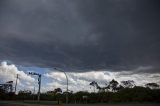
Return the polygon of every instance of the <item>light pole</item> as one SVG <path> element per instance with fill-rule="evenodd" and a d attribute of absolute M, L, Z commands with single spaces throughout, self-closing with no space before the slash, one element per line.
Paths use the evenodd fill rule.
<path fill-rule="evenodd" d="M 40 95 L 41 83 L 41 74 L 33 72 L 29 72 L 30 75 L 37 75 L 38 77 L 38 83 L 39 87 L 38 92 L 38 101 L 40 101 Z"/>
<path fill-rule="evenodd" d="M 64 73 L 65 74 L 67 86 L 66 91 L 66 104 L 68 104 L 68 77 L 65 71 L 62 70 L 58 68 L 59 69 L 55 68 L 54 69 Z"/>

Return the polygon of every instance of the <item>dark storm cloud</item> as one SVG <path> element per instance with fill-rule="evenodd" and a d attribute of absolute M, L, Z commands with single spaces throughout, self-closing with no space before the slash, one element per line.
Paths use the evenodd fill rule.
<path fill-rule="evenodd" d="M 142 66 L 150 66 L 154 67 L 156 72 L 159 72 L 160 54 L 159 46 L 160 48 L 160 15 L 159 0 L 13 0 L 0 0 L 0 60 L 9 60 L 17 64 L 33 66 L 54 67 L 61 67 L 70 69 L 83 71 L 90 70 L 106 69 L 117 70 L 132 70 Z"/>

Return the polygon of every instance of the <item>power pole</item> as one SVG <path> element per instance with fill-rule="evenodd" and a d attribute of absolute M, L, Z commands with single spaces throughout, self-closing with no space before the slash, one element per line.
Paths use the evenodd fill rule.
<path fill-rule="evenodd" d="M 18 74 L 17 73 L 16 80 L 15 88 L 15 92 L 16 94 L 17 82 L 18 78 Z"/>

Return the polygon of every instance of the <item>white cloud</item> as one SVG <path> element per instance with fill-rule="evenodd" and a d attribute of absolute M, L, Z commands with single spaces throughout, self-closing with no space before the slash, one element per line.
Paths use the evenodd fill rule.
<path fill-rule="evenodd" d="M 28 75 L 23 71 L 19 70 L 14 64 L 8 65 L 7 62 L 1 62 L 0 67 L 0 81 L 1 81 L 0 83 L 4 83 L 8 81 L 13 81 L 14 85 L 15 85 L 17 73 L 19 75 L 18 84 L 18 86 L 22 88 L 23 86 L 24 88 L 22 89 L 27 88 L 29 88 L 27 87 L 32 88 L 30 87 L 32 82 L 33 84 L 35 81 L 35 79 Z"/>
<path fill-rule="evenodd" d="M 69 89 L 75 91 L 83 91 L 81 90 L 93 91 L 92 87 L 88 84 L 92 81 L 96 81 L 101 86 L 105 86 L 105 84 L 113 79 L 117 80 L 119 82 L 125 80 L 134 80 L 136 85 L 141 86 L 149 82 L 155 82 L 160 84 L 160 74 L 158 73 L 150 74 L 152 73 L 132 73 L 134 72 L 131 70 L 129 71 L 114 72 L 108 71 L 95 71 L 79 73 L 73 72 L 67 72 L 67 74 L 69 81 Z M 52 89 L 59 87 L 63 89 L 64 90 L 66 90 L 66 79 L 64 73 L 60 72 L 56 72 L 52 71 L 43 75 L 45 76 L 52 79 L 52 81 L 48 83 L 49 88 L 53 88 Z M 134 69 L 134 71 L 137 70 L 139 71 L 142 70 L 150 68 L 151 67 L 139 67 L 136 69 Z"/>
<path fill-rule="evenodd" d="M 149 69 L 152 67 L 138 67 L 137 69 L 126 71 L 117 72 L 107 71 L 100 71 L 81 72 L 66 72 L 69 82 L 69 90 L 71 90 L 75 92 L 78 91 L 87 91 L 91 92 L 93 91 L 93 87 L 89 85 L 90 82 L 95 81 L 101 86 L 106 86 L 104 85 L 113 79 L 114 79 L 120 82 L 120 81 L 127 80 L 134 80 L 137 86 L 138 85 L 143 85 L 149 82 L 155 82 L 160 84 L 160 75 L 159 73 L 155 73 L 151 74 L 152 73 L 139 72 L 142 70 Z M 13 80 L 15 85 L 16 75 L 19 74 L 18 86 L 17 90 L 23 90 L 25 89 L 33 91 L 35 86 L 35 90 L 37 91 L 38 87 L 37 81 L 33 76 L 27 75 L 24 71 L 20 70 L 13 64 L 9 65 L 5 62 L 2 62 L 0 65 L 0 79 L 1 83 L 3 83 Z M 50 71 L 42 75 L 42 81 L 41 92 L 45 92 L 50 90 L 54 90 L 54 89 L 59 87 L 62 88 L 63 91 L 66 91 L 66 77 L 64 73 L 62 72 L 54 71 Z"/>

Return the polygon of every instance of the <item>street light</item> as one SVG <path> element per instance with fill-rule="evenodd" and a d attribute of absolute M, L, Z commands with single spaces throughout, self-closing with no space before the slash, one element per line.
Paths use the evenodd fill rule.
<path fill-rule="evenodd" d="M 57 68 L 59 69 L 55 68 L 54 69 L 64 73 L 65 74 L 67 86 L 66 91 L 67 91 L 66 94 L 66 104 L 68 104 L 68 77 L 66 73 L 66 72 L 61 69 Z"/>
<path fill-rule="evenodd" d="M 41 74 L 33 72 L 29 72 L 30 75 L 34 75 L 38 76 L 38 83 L 39 87 L 38 92 L 38 101 L 40 101 L 40 95 L 41 83 Z"/>

